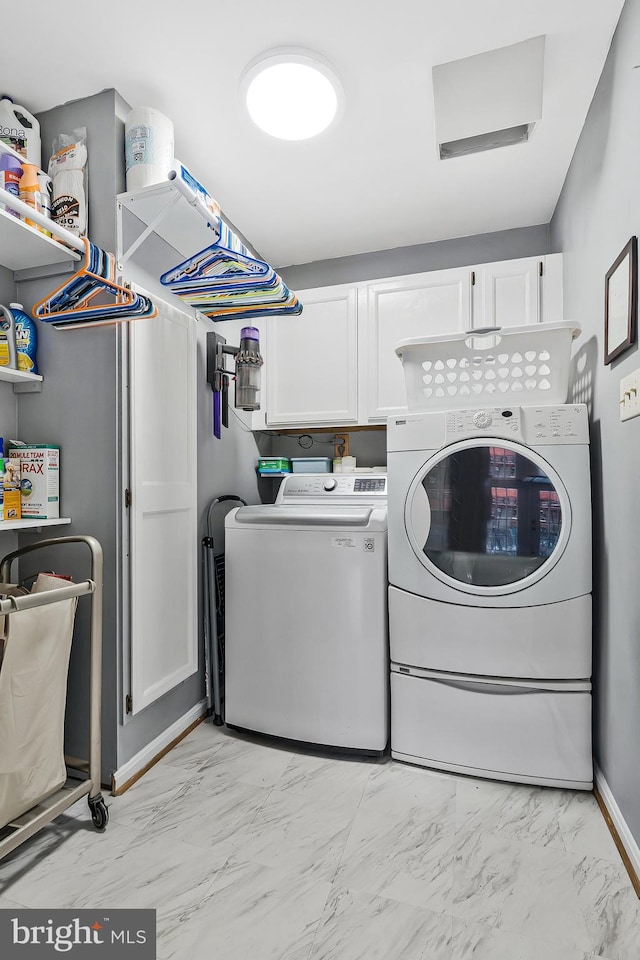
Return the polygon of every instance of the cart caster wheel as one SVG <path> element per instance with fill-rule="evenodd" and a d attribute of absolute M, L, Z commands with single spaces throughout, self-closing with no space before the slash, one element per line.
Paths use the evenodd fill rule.
<path fill-rule="evenodd" d="M 98 795 L 98 797 L 88 800 L 93 824 L 97 830 L 103 831 L 107 826 L 109 819 L 108 809 L 101 795 Z"/>

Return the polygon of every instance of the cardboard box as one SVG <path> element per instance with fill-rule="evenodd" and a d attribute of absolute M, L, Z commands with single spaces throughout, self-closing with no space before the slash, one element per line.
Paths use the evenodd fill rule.
<path fill-rule="evenodd" d="M 21 480 L 20 482 L 22 519 L 54 519 L 59 517 L 59 472 L 60 452 L 58 446 L 46 444 L 27 444 L 10 449 L 10 460 L 19 459 Z"/>
<path fill-rule="evenodd" d="M 3 516 L 4 520 L 17 520 L 21 518 L 21 466 L 19 462 L 13 461 L 7 461 L 4 466 L 3 485 Z"/>

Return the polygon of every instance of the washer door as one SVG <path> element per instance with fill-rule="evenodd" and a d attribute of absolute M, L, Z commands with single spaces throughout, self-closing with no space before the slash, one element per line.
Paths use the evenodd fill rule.
<path fill-rule="evenodd" d="M 571 509 L 566 489 L 552 467 L 530 448 L 503 439 L 463 440 L 442 450 L 425 464 L 412 480 L 405 506 L 405 525 L 410 544 L 420 562 L 441 581 L 458 590 L 477 595 L 502 595 L 522 590 L 546 575 L 559 560 L 566 546 L 571 528 Z"/>

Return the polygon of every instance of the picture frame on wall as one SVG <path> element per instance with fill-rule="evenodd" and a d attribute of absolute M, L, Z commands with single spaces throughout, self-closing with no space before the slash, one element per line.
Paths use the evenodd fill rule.
<path fill-rule="evenodd" d="M 637 325 L 637 237 L 632 236 L 607 272 L 605 278 L 605 354 L 604 363 L 608 364 L 621 355 L 635 342 Z"/>

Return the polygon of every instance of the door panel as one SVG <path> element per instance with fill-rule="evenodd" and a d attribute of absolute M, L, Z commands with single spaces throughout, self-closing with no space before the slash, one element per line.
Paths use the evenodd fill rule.
<path fill-rule="evenodd" d="M 366 313 L 359 323 L 360 353 L 362 357 L 361 377 L 364 383 L 365 420 L 381 420 L 407 410 L 405 382 L 402 365 L 394 351 L 400 340 L 434 335 L 460 332 L 471 327 L 471 269 L 440 271 L 372 284 L 368 287 Z"/>
<path fill-rule="evenodd" d="M 271 318 L 268 331 L 267 388 L 267 425 L 330 422 L 344 424 L 357 421 L 357 289 L 353 286 L 301 291 L 300 297 L 304 310 L 300 317 L 279 316 Z"/>
<path fill-rule="evenodd" d="M 197 564 L 196 320 L 162 301 L 156 301 L 159 313 L 155 319 L 130 324 L 130 342 L 131 532 L 131 687 L 134 714 L 194 673 L 198 667 L 196 610 L 197 606 Z"/>
<path fill-rule="evenodd" d="M 497 326 L 504 327 L 537 323 L 540 319 L 540 299 L 539 295 L 540 275 L 540 257 L 482 265 L 476 269 L 478 281 L 476 288 L 479 292 L 482 304 L 481 309 L 474 312 L 474 326 Z"/>

